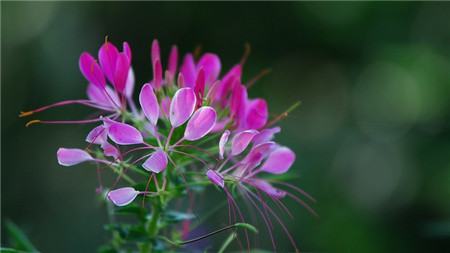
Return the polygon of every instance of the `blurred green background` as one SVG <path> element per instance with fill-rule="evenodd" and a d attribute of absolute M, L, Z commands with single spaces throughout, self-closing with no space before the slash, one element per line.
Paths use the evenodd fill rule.
<path fill-rule="evenodd" d="M 91 126 L 35 126 L 25 129 L 26 120 L 17 118 L 18 112 L 58 101 L 85 97 L 85 82 L 78 69 L 78 57 L 82 51 L 96 52 L 107 34 L 116 45 L 126 40 L 131 44 L 138 87 L 151 78 L 150 45 L 154 37 L 159 39 L 163 54 L 167 56 L 171 43 L 176 43 L 184 54 L 201 44 L 203 51 L 217 52 L 221 57 L 225 70 L 241 59 L 246 41 L 251 44 L 252 52 L 244 70 L 244 80 L 249 80 L 265 68 L 272 68 L 272 73 L 259 81 L 249 92 L 252 97 L 261 96 L 268 100 L 272 116 L 280 113 L 297 100 L 302 100 L 302 106 L 281 123 L 283 130 L 276 140 L 295 149 L 298 158 L 291 171 L 299 177 L 292 182 L 316 197 L 318 201 L 314 206 L 321 218 L 316 219 L 294 202 L 287 202 L 296 219 L 282 216 L 302 250 L 308 252 L 450 252 L 450 3 L 310 3 L 306 2 L 254 3 L 100 2 L 93 3 L 83 2 L 2 2 L 1 33 L 2 178 L 1 218 L 15 221 L 42 252 L 92 252 L 109 237 L 102 226 L 107 216 L 95 197 L 96 180 L 95 167 L 88 165 L 68 169 L 57 165 L 55 154 L 58 146 L 83 147 L 83 140 Z M 90 111 L 77 107 L 68 107 L 39 114 L 40 119 L 80 119 Z M 279 252 L 288 252 L 291 248 L 281 229 L 276 229 Z M 261 233 L 257 240 L 259 246 L 271 249 L 263 223 L 259 223 Z M 195 212 L 200 214 L 216 202 L 203 199 Z M 2 229 L 2 246 L 8 241 Z"/>

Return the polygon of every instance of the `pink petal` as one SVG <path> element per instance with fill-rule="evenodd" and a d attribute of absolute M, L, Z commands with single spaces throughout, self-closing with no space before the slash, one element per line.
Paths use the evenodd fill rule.
<path fill-rule="evenodd" d="M 105 78 L 102 71 L 100 67 L 93 57 L 92 57 L 89 53 L 85 52 L 81 54 L 79 61 L 79 67 L 81 71 L 84 76 L 89 82 L 94 84 L 98 87 L 102 89 L 106 84 Z"/>
<path fill-rule="evenodd" d="M 178 87 L 181 88 L 185 87 L 183 74 L 181 73 L 178 74 L 177 83 Z"/>
<path fill-rule="evenodd" d="M 161 59 L 160 56 L 160 49 L 158 41 L 155 38 L 155 41 L 154 39 L 152 43 L 151 54 L 152 64 L 154 64 L 156 60 L 160 60 Z"/>
<path fill-rule="evenodd" d="M 258 179 L 253 179 L 248 183 L 269 195 L 270 196 L 277 199 L 285 197 L 286 193 L 285 191 L 278 189 L 274 187 L 266 181 Z"/>
<path fill-rule="evenodd" d="M 125 206 L 129 204 L 137 197 L 140 192 L 136 191 L 134 188 L 130 187 L 124 187 L 114 190 L 110 191 L 107 195 L 110 201 L 111 201 L 117 206 Z"/>
<path fill-rule="evenodd" d="M 209 169 L 206 174 L 210 181 L 216 185 L 222 187 L 220 188 L 224 188 L 224 180 L 222 176 L 217 172 L 213 170 Z"/>
<path fill-rule="evenodd" d="M 128 43 L 127 42 L 123 42 L 123 51 L 124 53 L 128 58 L 131 63 L 132 60 L 132 56 L 131 49 Z"/>
<path fill-rule="evenodd" d="M 187 124 L 184 135 L 184 139 L 192 141 L 197 140 L 201 138 L 210 132 L 214 126 L 216 121 L 216 116 L 217 118 L 216 112 L 213 108 L 208 106 L 205 106 L 198 109 L 194 114 Z"/>
<path fill-rule="evenodd" d="M 88 86 L 87 91 L 87 95 L 90 100 L 95 103 L 101 106 L 113 108 L 113 109 L 117 107 L 120 103 L 119 99 L 116 94 L 109 86 L 105 86 L 104 88 L 99 88 L 95 85 L 90 83 Z"/>
<path fill-rule="evenodd" d="M 150 122 L 154 125 L 156 125 L 159 117 L 159 106 L 157 98 L 153 90 L 152 86 L 148 83 L 146 83 L 142 88 L 139 97 L 139 101 L 142 109 L 145 115 Z"/>
<path fill-rule="evenodd" d="M 161 101 L 160 113 L 167 119 L 169 118 L 170 107 L 171 101 L 170 97 L 166 96 Z"/>
<path fill-rule="evenodd" d="M 201 68 L 198 73 L 196 80 L 194 91 L 196 95 L 197 101 L 197 107 L 198 107 L 202 106 L 204 93 L 205 87 L 205 71 Z"/>
<path fill-rule="evenodd" d="M 288 148 L 286 147 L 279 147 L 273 151 L 269 156 L 263 165 L 262 164 L 261 170 L 274 174 L 282 174 L 286 172 L 287 172 L 294 162 L 296 157 L 294 152 Z"/>
<path fill-rule="evenodd" d="M 233 90 L 233 85 L 236 83 L 240 83 L 241 79 L 242 71 L 242 67 L 240 64 L 236 65 L 222 78 L 222 82 L 221 89 L 217 92 L 216 97 L 217 101 L 222 101 L 222 106 L 225 106 L 226 99 L 229 92 Z"/>
<path fill-rule="evenodd" d="M 257 129 L 264 127 L 267 122 L 268 118 L 268 107 L 266 101 L 263 99 L 256 99 L 249 101 L 246 106 L 247 110 L 246 128 Z"/>
<path fill-rule="evenodd" d="M 143 133 L 143 137 L 146 138 L 150 137 L 151 136 L 155 136 L 153 137 L 159 136 L 158 134 L 158 130 L 157 126 L 152 124 L 148 122 L 145 122 L 144 125 L 145 130 L 148 130 L 144 132 Z M 150 133 L 151 135 L 147 134 Z"/>
<path fill-rule="evenodd" d="M 268 142 L 260 144 L 253 146 L 253 147 L 249 153 L 247 155 L 242 161 L 243 164 L 248 164 L 248 169 L 251 169 L 259 165 L 263 160 L 265 158 L 271 153 L 276 146 L 277 145 L 273 142 Z"/>
<path fill-rule="evenodd" d="M 163 150 L 159 149 L 153 153 L 143 164 L 143 168 L 149 171 L 156 173 L 158 173 L 166 169 L 168 162 L 167 154 L 163 151 Z"/>
<path fill-rule="evenodd" d="M 102 144 L 106 142 L 107 138 L 107 132 L 106 128 L 102 125 L 100 125 L 91 130 L 88 134 L 86 138 L 86 141 L 89 143 L 98 144 Z"/>
<path fill-rule="evenodd" d="M 275 128 L 265 129 L 263 130 L 257 135 L 253 138 L 253 142 L 255 145 L 266 142 L 273 140 L 274 134 L 278 133 L 282 130 L 281 129 L 280 127 L 273 127 Z"/>
<path fill-rule="evenodd" d="M 219 141 L 219 155 L 220 159 L 223 159 L 224 152 L 225 150 L 225 146 L 228 140 L 230 133 L 230 131 L 229 130 L 225 130 L 221 137 Z"/>
<path fill-rule="evenodd" d="M 203 68 L 205 72 L 206 83 L 210 85 L 211 84 L 218 78 L 221 69 L 221 65 L 220 58 L 215 54 L 209 53 L 205 53 L 200 59 L 197 65 L 197 69 L 199 69 Z"/>
<path fill-rule="evenodd" d="M 254 136 L 256 136 L 259 132 L 256 130 L 250 129 L 252 130 L 247 130 L 237 133 L 233 138 L 231 144 L 231 155 L 236 156 L 234 155 L 238 155 L 241 153 L 245 150 L 252 140 Z"/>
<path fill-rule="evenodd" d="M 184 58 L 183 65 L 182 63 L 180 72 L 182 73 L 184 80 L 184 87 L 194 87 L 195 83 L 196 75 L 196 68 L 193 56 L 192 54 L 187 54 Z"/>
<path fill-rule="evenodd" d="M 216 123 L 211 131 L 214 132 L 219 132 L 223 130 L 227 125 L 230 121 L 230 118 L 224 118 L 224 119 L 218 122 L 216 122 Z"/>
<path fill-rule="evenodd" d="M 168 70 L 172 76 L 175 76 L 177 68 L 178 60 L 178 51 L 177 46 L 173 45 L 171 49 L 168 62 Z"/>
<path fill-rule="evenodd" d="M 196 102 L 196 97 L 194 91 L 190 88 L 180 88 L 175 94 L 172 99 L 170 106 L 170 116 L 169 116 L 172 127 L 177 127 L 185 123 L 189 118 L 192 114 L 195 108 Z"/>
<path fill-rule="evenodd" d="M 222 85 L 220 80 L 217 80 L 211 85 L 208 91 L 206 98 L 206 100 L 212 103 L 213 102 L 216 100 L 217 93 L 222 89 Z"/>
<path fill-rule="evenodd" d="M 104 155 L 107 156 L 115 158 L 113 159 L 118 159 L 120 155 L 120 153 L 118 149 L 113 145 L 107 142 L 103 143 L 101 147 L 102 147 Z"/>
<path fill-rule="evenodd" d="M 162 67 L 161 63 L 159 59 L 156 59 L 153 64 L 153 84 L 156 89 L 160 89 L 162 85 L 162 75 L 163 75 L 162 71 Z"/>
<path fill-rule="evenodd" d="M 128 98 L 132 98 L 133 94 L 135 81 L 135 77 L 133 69 L 130 66 L 130 68 L 127 79 L 125 86 L 125 96 Z"/>
<path fill-rule="evenodd" d="M 120 145 L 126 145 L 139 144 L 143 143 L 143 138 L 140 132 L 135 128 L 134 127 L 127 124 L 118 122 L 113 122 L 115 123 L 108 123 L 108 135 L 111 140 Z"/>
<path fill-rule="evenodd" d="M 102 106 L 103 107 L 110 108 L 113 110 L 118 107 L 116 106 L 120 105 L 120 103 L 119 99 L 116 94 L 111 88 L 107 86 L 100 88 L 99 87 L 95 85 L 90 83 L 88 86 L 87 91 L 87 95 L 89 99 L 90 100 L 98 105 Z"/>
<path fill-rule="evenodd" d="M 80 149 L 59 148 L 57 152 L 57 155 L 58 163 L 63 166 L 71 166 L 87 161 L 93 160 L 92 156 L 85 151 Z"/>
<path fill-rule="evenodd" d="M 115 71 L 114 76 L 114 81 L 113 83 L 116 90 L 121 93 L 124 93 L 124 91 L 128 76 L 130 68 L 130 62 L 127 56 L 123 53 L 119 53 L 117 58 Z"/>
<path fill-rule="evenodd" d="M 230 112 L 232 117 L 238 125 L 243 123 L 242 122 L 246 123 L 245 122 L 246 103 L 247 99 L 247 91 L 245 86 L 240 84 L 235 84 L 232 93 L 230 104 Z"/>
<path fill-rule="evenodd" d="M 119 52 L 117 48 L 111 43 L 109 42 L 105 42 L 101 47 L 99 50 L 98 57 L 100 64 L 101 68 L 108 79 L 112 84 L 114 82 L 114 78 L 116 66 L 116 63 Z"/>

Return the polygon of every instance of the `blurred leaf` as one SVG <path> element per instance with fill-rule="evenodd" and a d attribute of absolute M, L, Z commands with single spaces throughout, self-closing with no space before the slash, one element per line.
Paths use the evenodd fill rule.
<path fill-rule="evenodd" d="M 30 252 L 38 252 L 37 250 L 22 230 L 15 224 L 12 221 L 8 220 L 6 222 L 6 231 L 9 237 L 11 245 L 18 250 L 20 250 Z"/>
<path fill-rule="evenodd" d="M 6 248 L 0 247 L 0 252 L 3 253 L 28 253 L 31 251 L 26 251 L 18 250 L 10 248 Z"/>
<path fill-rule="evenodd" d="M 169 222 L 174 223 L 186 220 L 191 220 L 195 218 L 195 215 L 191 213 L 187 213 L 175 211 L 168 211 L 166 215 L 165 216 L 166 221 Z"/>

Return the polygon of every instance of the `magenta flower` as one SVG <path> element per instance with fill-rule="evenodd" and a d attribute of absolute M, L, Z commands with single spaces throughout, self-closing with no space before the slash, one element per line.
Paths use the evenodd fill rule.
<path fill-rule="evenodd" d="M 27 124 L 38 123 L 75 124 L 98 123 L 87 134 L 85 140 L 88 144 L 85 149 L 60 148 L 57 152 L 58 163 L 63 166 L 72 166 L 85 162 L 96 163 L 100 187 L 99 193 L 103 191 L 108 201 L 119 207 L 133 205 L 130 210 L 136 210 L 140 208 L 135 199 L 142 196 L 141 209 L 151 207 L 151 213 L 142 218 L 149 242 L 167 243 L 158 235 L 158 231 L 171 223 L 161 219 L 169 217 L 166 213 L 158 214 L 170 206 L 169 201 L 185 194 L 189 196 L 187 212 L 191 213 L 195 206 L 190 187 L 197 186 L 214 185 L 225 194 L 229 209 L 229 223 L 245 223 L 245 218 L 234 198 L 236 194 L 241 194 L 243 200 L 258 211 L 267 228 L 274 246 L 272 217 L 280 224 L 294 247 L 297 248 L 293 239 L 276 213 L 266 202 L 271 201 L 291 215 L 281 200 L 289 197 L 314 212 L 301 198 L 305 197 L 315 201 L 302 190 L 290 184 L 274 180 L 272 176 L 288 173 L 297 157 L 292 150 L 273 141 L 275 135 L 281 131 L 280 127 L 273 127 L 287 112 L 269 121 L 269 111 L 267 101 L 261 98 L 249 98 L 248 84 L 242 81 L 243 61 L 221 75 L 222 67 L 220 59 L 216 54 L 206 53 L 195 58 L 191 52 L 185 55 L 179 67 L 178 62 L 179 54 L 177 46 L 172 46 L 167 63 L 162 60 L 159 42 L 155 39 L 151 44 L 149 60 L 153 69 L 148 71 L 152 77 L 143 84 L 138 97 L 138 106 L 133 102 L 134 74 L 131 65 L 131 50 L 127 42 L 123 43 L 122 52 L 107 40 L 99 49 L 97 59 L 87 52 L 81 53 L 78 66 L 87 82 L 87 99 L 64 101 L 24 113 L 19 116 L 26 116 L 55 107 L 71 104 L 80 104 L 97 109 L 99 113 L 95 118 L 71 121 L 31 121 Z M 113 183 L 104 191 L 101 175 L 105 167 L 117 175 Z M 178 218 L 183 217 L 183 230 L 189 229 L 189 215 L 178 214 Z M 147 198 L 153 205 L 144 205 Z M 152 193 L 147 189 L 156 189 Z"/>

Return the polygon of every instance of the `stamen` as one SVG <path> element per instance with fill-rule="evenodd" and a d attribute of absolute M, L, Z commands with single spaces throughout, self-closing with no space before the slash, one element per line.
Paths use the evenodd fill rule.
<path fill-rule="evenodd" d="M 28 122 L 27 122 L 25 126 L 27 127 L 31 125 L 39 123 L 42 124 L 82 124 L 98 122 L 104 120 L 101 118 L 96 118 L 98 119 L 82 120 L 78 120 L 70 121 L 72 120 L 62 121 L 50 121 L 32 120 Z"/>
<path fill-rule="evenodd" d="M 263 77 L 267 75 L 271 72 L 271 69 L 267 68 L 265 69 L 264 69 L 249 81 L 248 81 L 246 86 L 248 87 L 246 88 L 251 88 L 255 83 Z"/>
<path fill-rule="evenodd" d="M 279 121 L 287 117 L 290 112 L 291 112 L 301 105 L 301 101 L 297 101 L 284 112 L 279 115 L 273 119 L 273 120 L 266 124 L 267 125 L 262 128 L 266 128 L 270 127 L 275 124 Z"/>
<path fill-rule="evenodd" d="M 195 48 L 193 53 L 194 59 L 198 59 L 202 51 L 202 45 L 197 45 L 196 48 Z"/>
<path fill-rule="evenodd" d="M 246 62 L 251 52 L 251 47 L 250 43 L 246 42 L 244 45 L 244 52 L 240 62 L 240 66 L 241 65 L 243 66 Z"/>
<path fill-rule="evenodd" d="M 63 106 L 73 104 L 79 104 L 84 105 L 90 107 L 97 108 L 105 110 L 107 109 L 97 105 L 96 105 L 89 100 L 65 100 L 67 101 L 62 101 L 58 102 L 48 105 L 32 110 L 23 112 L 20 112 L 19 117 L 25 117 L 31 115 L 35 113 L 41 112 L 55 107 Z"/>
<path fill-rule="evenodd" d="M 148 192 L 148 188 L 150 184 L 152 178 L 154 174 L 155 173 L 151 173 L 148 180 L 145 188 L 145 192 Z M 145 195 L 142 200 L 142 208 L 144 208 L 145 204 Z"/>

